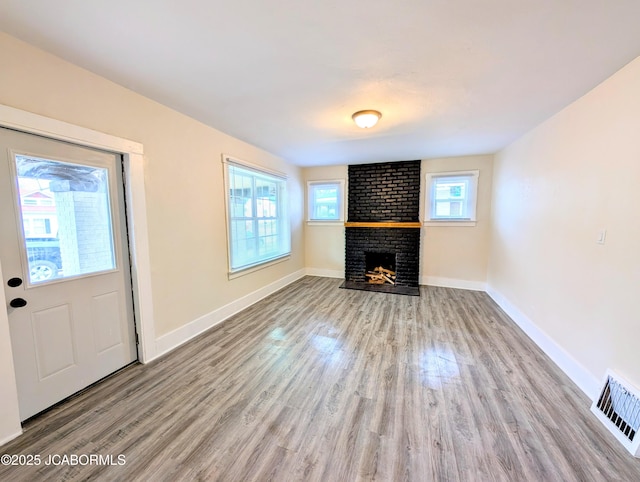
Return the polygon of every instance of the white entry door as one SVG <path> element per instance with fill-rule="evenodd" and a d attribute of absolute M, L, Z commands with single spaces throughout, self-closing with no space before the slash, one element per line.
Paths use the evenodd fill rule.
<path fill-rule="evenodd" d="M 16 376 L 21 420 L 32 416 L 137 359 L 124 203 L 121 162 L 118 155 L 73 145 L 7 129 L 0 128 L 0 254 Z"/>

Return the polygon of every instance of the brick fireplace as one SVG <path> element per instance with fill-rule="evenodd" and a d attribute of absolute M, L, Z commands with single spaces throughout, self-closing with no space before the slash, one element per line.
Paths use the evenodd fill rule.
<path fill-rule="evenodd" d="M 349 166 L 348 220 L 345 224 L 345 281 L 341 287 L 348 288 L 419 296 L 419 265 L 420 243 L 419 205 L 420 189 L 420 160 Z M 386 276 L 367 275 L 379 266 Z"/>

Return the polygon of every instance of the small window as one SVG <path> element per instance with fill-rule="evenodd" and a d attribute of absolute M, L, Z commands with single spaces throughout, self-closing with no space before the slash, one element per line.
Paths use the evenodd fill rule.
<path fill-rule="evenodd" d="M 49 218 L 32 218 L 32 227 L 33 235 L 38 236 L 46 235 L 51 234 L 51 222 Z"/>
<path fill-rule="evenodd" d="M 344 180 L 327 180 L 325 181 L 310 181 L 307 183 L 308 197 L 308 221 L 316 221 L 323 222 L 330 221 L 339 222 L 344 220 Z"/>
<path fill-rule="evenodd" d="M 472 222 L 476 222 L 476 205 L 479 171 L 474 171 L 434 173 L 427 174 L 427 217 L 429 221 Z"/>
<path fill-rule="evenodd" d="M 290 237 L 289 220 L 287 212 L 286 177 L 281 174 L 272 173 L 231 158 L 223 157 L 225 168 L 225 178 L 227 213 L 227 224 L 229 247 L 229 270 L 231 274 L 272 261 L 289 256 L 291 243 Z"/>

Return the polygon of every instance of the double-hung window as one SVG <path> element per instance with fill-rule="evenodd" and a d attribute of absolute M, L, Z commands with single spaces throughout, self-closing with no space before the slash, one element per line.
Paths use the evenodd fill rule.
<path fill-rule="evenodd" d="M 229 256 L 229 270 L 231 274 L 285 257 L 289 255 L 291 245 L 286 190 L 286 175 L 272 172 L 223 155 L 225 171 L 225 187 L 227 210 L 227 225 Z"/>
<path fill-rule="evenodd" d="M 432 173 L 427 174 L 427 209 L 428 221 L 462 223 L 476 221 L 476 206 L 479 171 L 467 171 Z"/>
<path fill-rule="evenodd" d="M 310 222 L 340 222 L 344 220 L 344 180 L 325 180 L 321 181 L 308 181 L 307 185 L 308 199 L 308 213 L 307 220 Z"/>

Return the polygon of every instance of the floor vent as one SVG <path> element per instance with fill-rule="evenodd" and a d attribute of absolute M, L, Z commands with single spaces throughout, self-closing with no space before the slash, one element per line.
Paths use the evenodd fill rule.
<path fill-rule="evenodd" d="M 625 447 L 634 457 L 640 457 L 640 436 L 637 432 L 640 428 L 640 392 L 622 378 L 611 371 L 607 371 L 600 396 L 592 403 L 591 410 Z"/>

